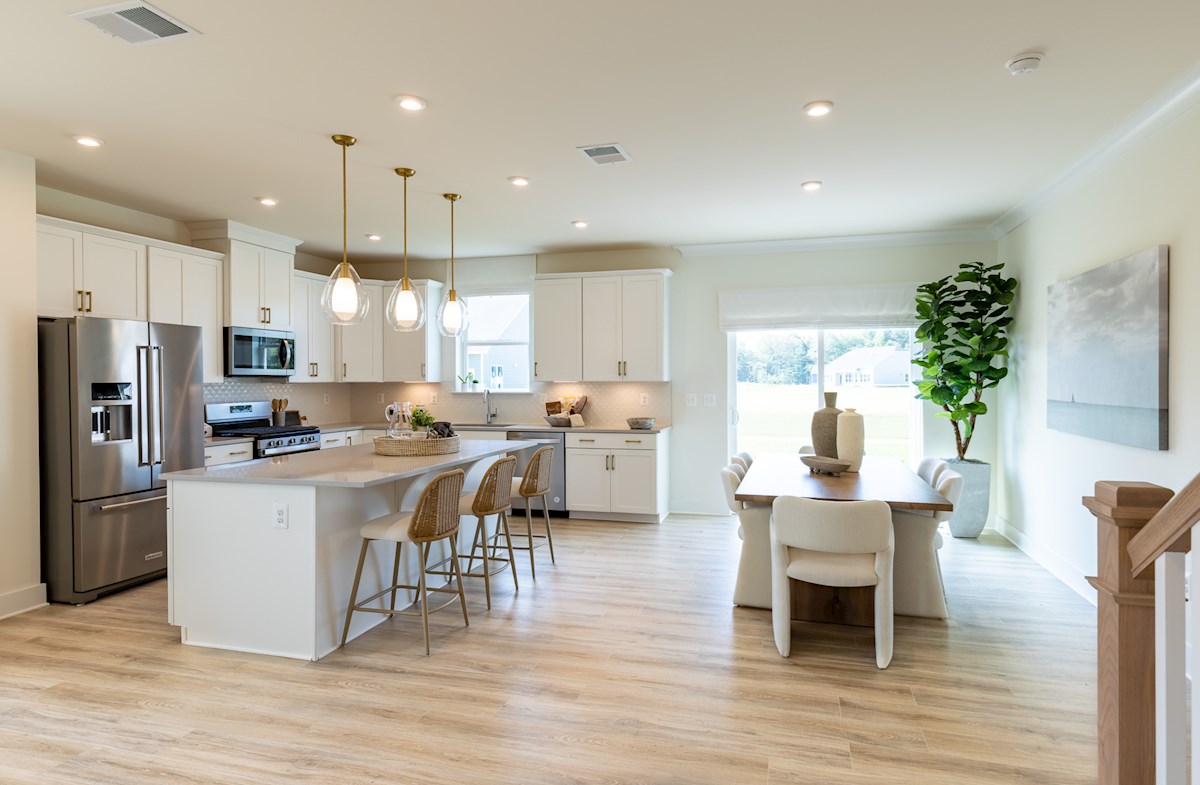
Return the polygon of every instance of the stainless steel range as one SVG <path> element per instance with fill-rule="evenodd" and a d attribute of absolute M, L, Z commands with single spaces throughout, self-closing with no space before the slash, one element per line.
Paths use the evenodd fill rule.
<path fill-rule="evenodd" d="M 213 437 L 252 437 L 254 441 L 254 457 L 261 458 L 320 449 L 320 433 L 318 427 L 295 424 L 272 425 L 270 401 L 212 404 L 205 405 L 206 422 L 213 427 Z"/>

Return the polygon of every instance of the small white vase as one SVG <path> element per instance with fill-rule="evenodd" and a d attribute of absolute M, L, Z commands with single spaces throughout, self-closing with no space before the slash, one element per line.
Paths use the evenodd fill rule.
<path fill-rule="evenodd" d="M 837 417 L 837 455 L 838 459 L 849 463 L 848 472 L 858 472 L 860 468 L 864 454 L 865 444 L 864 417 L 852 408 L 848 408 Z"/>

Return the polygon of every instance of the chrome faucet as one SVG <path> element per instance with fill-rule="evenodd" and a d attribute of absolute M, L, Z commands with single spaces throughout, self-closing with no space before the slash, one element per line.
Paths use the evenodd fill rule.
<path fill-rule="evenodd" d="M 490 405 L 490 390 L 485 387 L 483 391 L 483 399 L 485 410 L 485 423 L 489 425 L 492 424 L 493 420 L 498 414 L 498 410 L 493 410 Z"/>

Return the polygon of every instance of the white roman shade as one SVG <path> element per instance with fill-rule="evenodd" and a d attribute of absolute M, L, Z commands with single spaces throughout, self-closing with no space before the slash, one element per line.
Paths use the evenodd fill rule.
<path fill-rule="evenodd" d="M 719 327 L 724 331 L 775 329 L 914 327 L 919 323 L 915 307 L 917 284 L 874 284 L 719 291 Z"/>

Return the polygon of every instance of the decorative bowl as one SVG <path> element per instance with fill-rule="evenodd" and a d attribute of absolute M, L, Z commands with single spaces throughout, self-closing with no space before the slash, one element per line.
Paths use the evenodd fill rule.
<path fill-rule="evenodd" d="M 631 430 L 650 430 L 654 428 L 656 418 L 652 417 L 632 417 L 627 419 L 627 423 Z"/>
<path fill-rule="evenodd" d="M 550 426 L 559 427 L 570 427 L 571 423 L 570 422 L 569 416 L 564 414 L 565 415 L 545 415 L 544 418 Z"/>
<path fill-rule="evenodd" d="M 833 476 L 839 476 L 841 472 L 847 471 L 850 466 L 849 462 L 827 457 L 806 455 L 801 455 L 801 460 L 805 465 L 809 467 L 812 473 L 821 474 L 827 474 Z"/>

